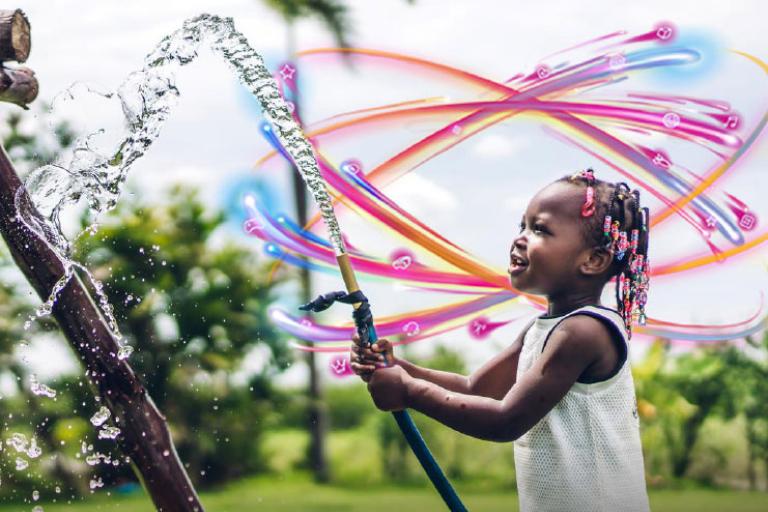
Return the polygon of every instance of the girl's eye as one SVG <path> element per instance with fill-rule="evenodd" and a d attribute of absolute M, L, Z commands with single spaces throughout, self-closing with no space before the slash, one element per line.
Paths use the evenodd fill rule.
<path fill-rule="evenodd" d="M 546 229 L 543 226 L 539 225 L 534 225 L 532 229 L 533 232 L 538 234 L 542 234 L 547 233 Z M 521 222 L 519 226 L 521 234 L 524 231 L 526 226 L 524 222 Z"/>

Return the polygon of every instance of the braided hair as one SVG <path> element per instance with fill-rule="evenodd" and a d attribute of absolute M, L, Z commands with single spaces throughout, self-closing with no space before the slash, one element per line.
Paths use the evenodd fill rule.
<path fill-rule="evenodd" d="M 647 300 L 649 280 L 648 244 L 649 240 L 649 209 L 640 206 L 640 193 L 638 189 L 633 190 L 624 182 L 612 183 L 596 179 L 591 168 L 569 176 L 565 176 L 556 181 L 586 186 L 585 202 L 582 208 L 582 228 L 585 241 L 590 245 L 602 246 L 614 255 L 609 272 L 609 278 L 615 276 L 616 280 L 615 292 L 618 309 L 630 337 L 632 333 L 632 325 L 635 320 L 640 326 L 646 323 L 645 307 Z"/>

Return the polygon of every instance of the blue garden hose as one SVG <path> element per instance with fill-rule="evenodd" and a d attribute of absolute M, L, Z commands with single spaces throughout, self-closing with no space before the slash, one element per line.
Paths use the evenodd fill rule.
<path fill-rule="evenodd" d="M 466 512 L 467 510 L 451 484 L 434 458 L 422 436 L 407 410 L 400 410 L 392 413 L 403 435 L 429 478 L 451 512 Z M 368 346 L 378 340 L 367 299 L 358 289 L 348 294 L 341 292 L 334 292 L 321 296 L 300 308 L 304 310 L 315 311 L 321 311 L 326 309 L 336 301 L 356 305 L 353 315 L 361 346 Z M 386 361 L 388 365 L 392 362 Z"/>
<path fill-rule="evenodd" d="M 453 487 L 434 458 L 416 425 L 407 410 L 392 411 L 392 413 L 403 435 L 435 488 L 442 497 L 448 508 L 452 512 L 467 511 Z M 368 328 L 369 336 L 369 345 L 374 343 L 378 340 L 372 321 Z"/>

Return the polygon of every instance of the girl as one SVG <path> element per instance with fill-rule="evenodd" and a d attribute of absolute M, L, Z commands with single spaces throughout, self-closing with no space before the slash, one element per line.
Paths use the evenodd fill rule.
<path fill-rule="evenodd" d="M 366 350 L 353 345 L 351 358 L 353 370 L 366 381 L 376 406 L 383 411 L 413 408 L 462 433 L 493 441 L 514 441 L 515 465 L 521 511 L 648 511 L 648 506 L 634 386 L 627 356 L 633 318 L 643 325 L 648 281 L 648 209 L 640 207 L 638 190 L 631 191 L 625 183 L 612 184 L 596 179 L 591 169 L 560 179 L 544 188 L 530 201 L 510 251 L 509 273 L 513 287 L 522 292 L 546 296 L 549 310 L 526 327 L 513 344 L 468 377 L 420 367 L 394 356 L 391 343 L 383 338 Z M 605 284 L 615 275 L 618 312 L 599 303 Z"/>

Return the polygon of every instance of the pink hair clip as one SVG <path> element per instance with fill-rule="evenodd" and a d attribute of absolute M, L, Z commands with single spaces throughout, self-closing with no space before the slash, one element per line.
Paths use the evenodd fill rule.
<path fill-rule="evenodd" d="M 594 193 L 594 189 L 590 184 L 586 191 L 586 197 L 585 202 L 582 207 L 581 212 L 582 217 L 588 217 L 592 216 L 595 212 Z"/>

